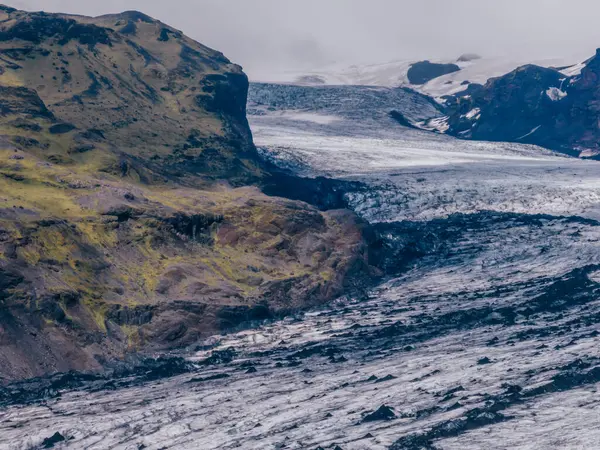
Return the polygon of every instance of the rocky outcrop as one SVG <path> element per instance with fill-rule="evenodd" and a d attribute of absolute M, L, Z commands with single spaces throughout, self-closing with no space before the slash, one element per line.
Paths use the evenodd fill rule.
<path fill-rule="evenodd" d="M 461 70 L 458 65 L 451 63 L 447 64 L 437 63 L 433 63 L 429 61 L 423 61 L 412 64 L 408 71 L 407 76 L 410 83 L 414 85 L 422 85 L 432 80 L 441 76 L 456 72 Z"/>
<path fill-rule="evenodd" d="M 521 67 L 510 73 L 490 80 L 484 86 L 470 85 L 469 90 L 446 99 L 448 107 L 448 133 L 462 138 L 497 141 L 508 141 L 534 144 L 576 156 L 595 157 L 600 151 L 600 113 L 597 105 L 600 98 L 600 51 L 589 60 L 579 75 L 568 77 L 558 70 L 531 65 Z"/>
<path fill-rule="evenodd" d="M 36 91 L 25 87 L 0 86 L 0 114 L 4 116 L 13 114 L 17 115 L 21 114 L 26 115 L 32 118 L 39 118 L 53 120 L 54 116 L 48 109 L 44 103 L 39 97 Z"/>

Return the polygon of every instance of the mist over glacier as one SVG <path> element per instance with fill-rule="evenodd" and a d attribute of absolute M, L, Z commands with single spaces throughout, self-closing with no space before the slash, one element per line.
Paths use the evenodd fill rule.
<path fill-rule="evenodd" d="M 14 0 L 12 6 L 24 9 L 68 12 L 89 15 L 99 15 L 133 9 L 143 11 L 177 27 L 192 37 L 223 52 L 231 59 L 243 65 L 252 79 L 266 80 L 273 74 L 291 70 L 312 70 L 334 65 L 340 67 L 400 60 L 440 59 L 453 60 L 463 53 L 474 52 L 491 58 L 509 58 L 520 61 L 560 58 L 577 60 L 586 55 L 591 55 L 600 42 L 600 34 L 595 19 L 600 13 L 600 4 L 591 0 L 573 0 L 566 5 L 562 0 L 543 0 L 488 2 L 473 0 L 446 1 L 442 0 L 413 1 L 405 0 L 330 0 L 326 2 L 315 0 L 296 1 L 260 0 L 247 1 L 231 0 L 175 0 L 167 3 L 161 0 L 110 0 L 99 2 L 88 0 Z"/>

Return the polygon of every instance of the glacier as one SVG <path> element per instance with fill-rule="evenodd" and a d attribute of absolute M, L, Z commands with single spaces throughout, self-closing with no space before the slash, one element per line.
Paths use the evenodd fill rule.
<path fill-rule="evenodd" d="M 0 449 L 36 448 L 57 432 L 65 438 L 54 448 L 121 449 L 370 449 L 597 448 L 600 369 L 600 167 L 597 162 L 569 158 L 529 145 L 466 141 L 401 126 L 388 113 L 393 108 L 415 122 L 436 116 L 436 107 L 415 91 L 390 88 L 253 84 L 248 105 L 250 124 L 262 155 L 279 166 L 308 177 L 322 175 L 342 180 L 361 181 L 363 186 L 345 193 L 349 206 L 380 231 L 399 252 L 388 264 L 403 267 L 364 298 L 343 297 L 331 305 L 204 341 L 186 356 L 191 372 L 141 383 L 85 384 L 42 401 L 8 405 L 0 411 Z"/>

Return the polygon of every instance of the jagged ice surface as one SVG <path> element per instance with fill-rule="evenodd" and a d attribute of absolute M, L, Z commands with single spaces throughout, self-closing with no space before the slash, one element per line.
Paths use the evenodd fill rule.
<path fill-rule="evenodd" d="M 286 91 L 282 108 L 272 103 L 250 104 L 254 137 L 266 156 L 308 175 L 322 174 L 364 181 L 369 188 L 348 193 L 349 202 L 361 215 L 377 225 L 403 256 L 412 255 L 405 273 L 381 285 L 366 299 L 342 299 L 330 307 L 231 335 L 212 338 L 190 359 L 198 364 L 195 373 L 115 390 L 67 392 L 43 405 L 13 406 L 0 411 L 0 448 L 29 448 L 58 432 L 68 439 L 56 448 L 301 449 L 367 449 L 594 448 L 597 441 L 597 384 L 600 380 L 600 350 L 597 344 L 600 325 L 600 224 L 596 221 L 600 191 L 600 166 L 594 162 L 559 157 L 535 147 L 510 144 L 467 142 L 399 127 L 383 110 L 371 111 L 360 92 L 327 93 L 339 101 L 315 110 L 293 97 L 304 93 Z M 392 420 L 364 421 L 365 417 L 385 405 L 393 410 Z M 231 358 L 213 358 L 214 365 L 202 364 L 211 353 L 235 348 Z M 409 117 L 416 98 L 411 98 L 393 105 Z M 337 104 L 349 102 L 363 106 L 336 113 Z"/>

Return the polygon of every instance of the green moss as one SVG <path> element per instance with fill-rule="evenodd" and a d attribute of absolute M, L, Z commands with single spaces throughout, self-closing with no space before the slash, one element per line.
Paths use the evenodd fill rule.
<path fill-rule="evenodd" d="M 183 267 L 189 277 L 174 282 L 171 295 L 176 299 L 186 295 L 193 284 L 200 283 L 216 290 L 219 302 L 219 289 L 237 292 L 245 299 L 255 298 L 262 291 L 256 280 L 258 275 L 265 282 L 281 281 L 310 275 L 316 284 L 330 282 L 334 276 L 316 253 L 302 260 L 294 252 L 304 232 L 288 235 L 285 226 L 299 210 L 286 202 L 264 196 L 251 187 L 233 189 L 219 186 L 204 190 L 164 184 L 146 185 L 136 174 L 123 178 L 100 172 L 98 168 L 117 161 L 101 149 L 82 155 L 68 155 L 71 136 L 50 136 L 43 133 L 40 139 L 51 143 L 52 152 L 73 158 L 77 162 L 64 165 L 46 163 L 44 155 L 36 150 L 27 153 L 24 159 L 13 160 L 14 151 L 0 149 L 0 173 L 19 173 L 21 181 L 0 176 L 0 206 L 16 213 L 17 219 L 0 216 L 0 226 L 17 243 L 18 261 L 28 267 L 28 275 L 41 281 L 45 289 L 68 289 L 81 293 L 85 313 L 82 317 L 65 310 L 73 326 L 92 327 L 106 334 L 106 315 L 111 303 L 133 306 L 164 301 L 164 294 L 157 292 L 158 284 L 172 271 Z M 223 224 L 211 228 L 212 245 L 191 242 L 176 236 L 159 217 L 178 213 L 223 215 Z M 101 214 L 108 203 L 117 204 L 127 201 L 122 193 L 132 191 L 143 201 L 136 204 L 148 210 L 148 214 L 120 223 L 108 220 Z M 142 346 L 138 327 L 122 327 L 130 348 Z M 328 220 L 327 228 L 338 234 L 343 233 L 334 221 Z M 43 219 L 51 219 L 54 225 L 38 225 Z M 116 286 L 123 291 L 118 295 L 114 293 Z M 277 251 L 279 244 L 286 245 Z"/>
<path fill-rule="evenodd" d="M 89 313 L 98 330 L 105 333 L 107 332 L 106 325 L 106 316 L 108 309 L 108 305 L 103 302 L 99 302 L 89 298 L 82 299 L 82 303 L 85 307 Z"/>

